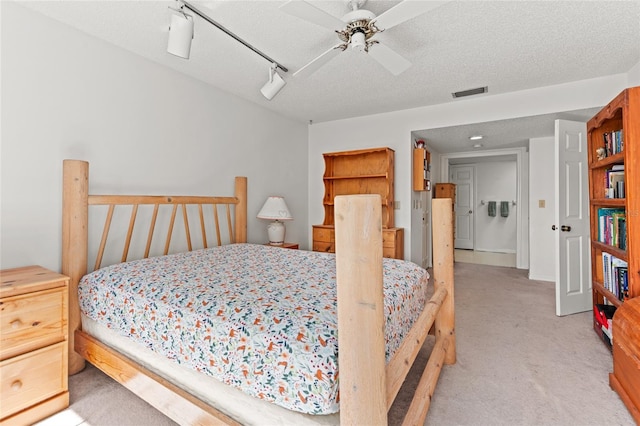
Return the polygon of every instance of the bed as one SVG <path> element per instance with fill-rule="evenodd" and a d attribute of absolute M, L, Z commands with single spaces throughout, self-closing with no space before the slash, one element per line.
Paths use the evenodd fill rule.
<path fill-rule="evenodd" d="M 450 199 L 433 200 L 434 265 L 432 297 L 426 298 L 427 273 L 409 262 L 383 259 L 380 203 L 377 195 L 342 196 L 335 199 L 336 255 L 247 244 L 247 178 L 236 177 L 234 197 L 89 195 L 88 162 L 65 159 L 63 166 L 63 245 L 62 272 L 70 277 L 70 375 L 83 370 L 85 359 L 180 424 L 387 424 L 387 413 L 431 328 L 436 341 L 403 423 L 423 424 L 443 365 L 455 363 L 453 283 L 453 242 Z M 119 260 L 104 259 L 115 208 L 131 210 Z M 88 268 L 90 206 L 108 208 L 92 271 Z M 181 215 L 183 240 L 179 254 L 171 251 L 176 220 Z M 142 207 L 153 208 L 146 233 L 135 228 Z M 162 254 L 153 255 L 152 242 L 159 233 L 166 235 Z M 171 210 L 165 223 L 157 217 L 163 206 Z M 200 231 L 194 233 L 189 211 L 194 212 Z M 135 247 L 144 247 L 144 254 L 130 255 Z M 162 222 L 168 229 L 161 233 L 155 227 Z M 282 376 L 294 377 L 293 384 L 286 384 Z M 140 277 L 151 278 L 151 284 L 141 284 Z M 179 335 L 184 336 L 184 342 L 169 342 Z M 227 241 L 223 243 L 221 227 L 226 228 Z M 142 234 L 147 242 L 134 242 Z M 212 330 L 220 331 L 220 341 Z"/>

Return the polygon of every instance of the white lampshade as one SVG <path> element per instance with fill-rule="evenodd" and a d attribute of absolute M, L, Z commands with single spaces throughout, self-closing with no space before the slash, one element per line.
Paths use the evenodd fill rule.
<path fill-rule="evenodd" d="M 283 197 L 275 196 L 269 196 L 258 215 L 256 216 L 261 219 L 267 219 L 274 220 L 268 226 L 268 235 L 270 244 L 275 245 L 282 245 L 284 242 L 285 232 L 286 230 L 284 224 L 280 221 L 288 220 L 292 220 L 293 218 L 285 202 Z"/>

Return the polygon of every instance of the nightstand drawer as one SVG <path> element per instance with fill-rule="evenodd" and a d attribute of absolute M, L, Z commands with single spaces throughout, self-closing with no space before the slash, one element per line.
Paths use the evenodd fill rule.
<path fill-rule="evenodd" d="M 64 317 L 64 308 L 66 287 L 56 289 L 4 298 L 0 303 L 0 359 L 5 359 L 34 349 L 65 340 L 66 324 Z"/>
<path fill-rule="evenodd" d="M 3 418 L 31 406 L 36 403 L 67 391 L 67 371 L 65 363 L 65 356 L 67 349 L 66 342 L 61 342 L 20 356 L 0 362 L 0 386 L 2 398 L 2 414 Z"/>

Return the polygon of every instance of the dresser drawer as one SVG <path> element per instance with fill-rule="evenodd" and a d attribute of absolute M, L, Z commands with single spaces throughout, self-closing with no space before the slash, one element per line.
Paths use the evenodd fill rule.
<path fill-rule="evenodd" d="M 335 246 L 333 242 L 329 242 L 319 241 L 314 240 L 313 243 L 313 251 L 323 252 L 334 253 L 335 251 Z"/>
<path fill-rule="evenodd" d="M 333 228 L 329 228 L 313 227 L 313 240 L 314 242 L 318 241 L 330 243 L 333 243 L 335 239 L 335 232 Z"/>
<path fill-rule="evenodd" d="M 6 417 L 46 399 L 67 391 L 67 371 L 65 361 L 67 346 L 66 342 L 61 342 L 44 348 L 19 356 L 0 362 L 0 387 L 2 398 L 2 418 Z"/>
<path fill-rule="evenodd" d="M 395 247 L 397 242 L 396 239 L 396 229 L 383 229 L 382 231 L 383 243 L 383 247 L 387 248 L 387 247 L 391 248 Z"/>
<path fill-rule="evenodd" d="M 383 257 L 388 258 L 396 258 L 396 248 L 394 247 L 383 247 Z"/>
<path fill-rule="evenodd" d="M 66 286 L 55 289 L 5 298 L 0 303 L 0 359 L 4 359 L 57 342 L 64 340 L 66 336 L 66 321 L 64 316 L 66 300 Z"/>

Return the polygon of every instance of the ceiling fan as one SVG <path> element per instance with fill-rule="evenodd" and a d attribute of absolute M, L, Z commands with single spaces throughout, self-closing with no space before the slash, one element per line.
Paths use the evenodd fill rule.
<path fill-rule="evenodd" d="M 368 0 L 345 0 L 350 10 L 340 19 L 303 0 L 291 0 L 279 7 L 284 11 L 289 14 L 337 32 L 340 43 L 332 47 L 295 72 L 293 76 L 309 75 L 317 70 L 335 56 L 349 47 L 353 50 L 367 53 L 395 76 L 401 73 L 411 66 L 410 62 L 388 47 L 373 38 L 378 32 L 382 32 L 439 6 L 446 1 L 405 0 L 377 16 L 372 12 L 362 8 Z"/>

